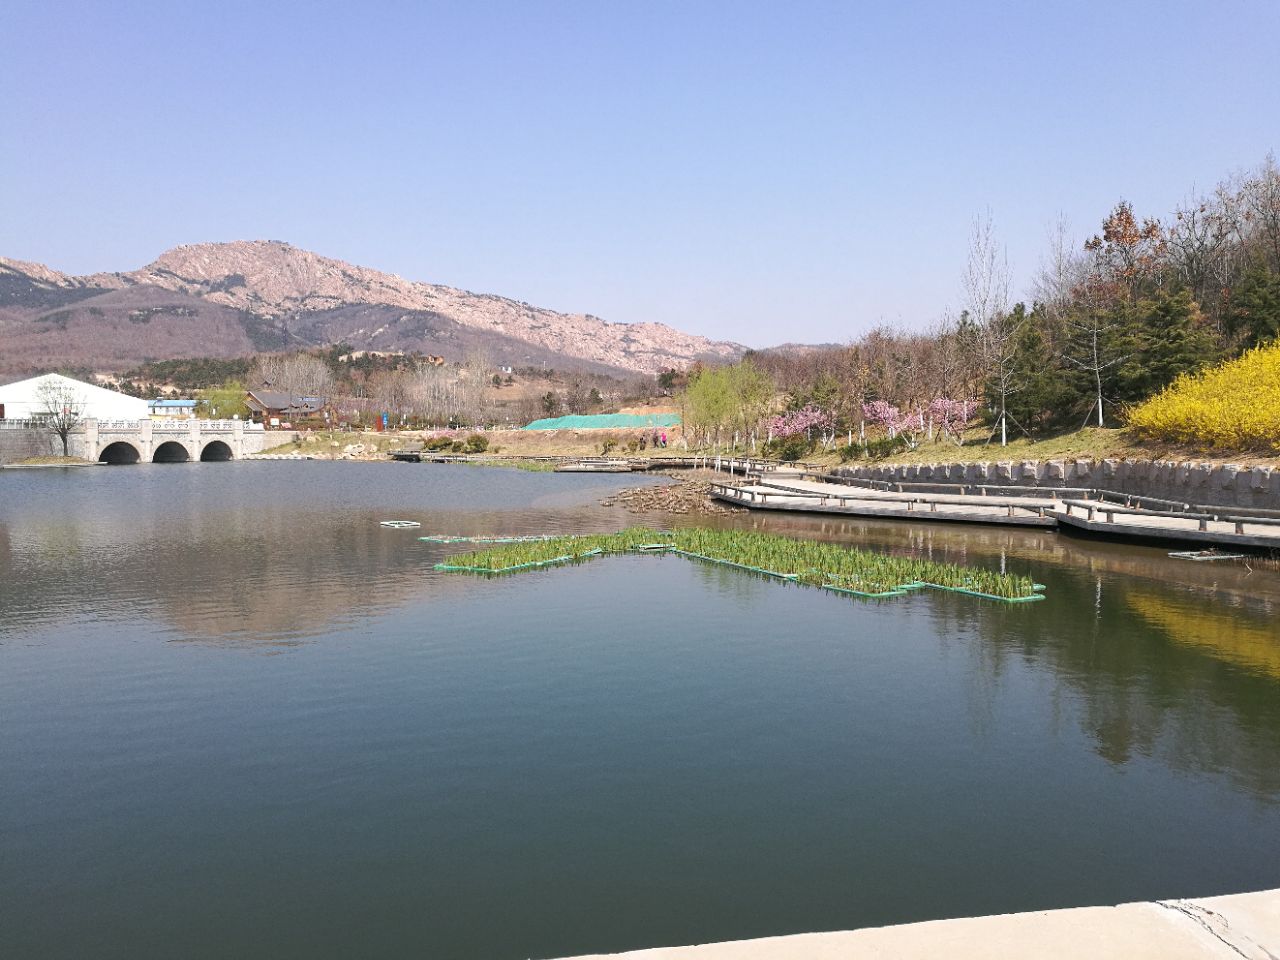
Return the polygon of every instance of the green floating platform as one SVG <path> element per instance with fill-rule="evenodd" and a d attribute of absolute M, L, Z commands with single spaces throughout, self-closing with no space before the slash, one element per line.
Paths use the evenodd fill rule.
<path fill-rule="evenodd" d="M 1010 603 L 1032 602 L 1044 599 L 1045 586 L 1024 577 L 956 565 L 868 552 L 824 543 L 750 532 L 691 529 L 661 532 L 634 527 L 615 534 L 573 536 L 445 538 L 440 536 L 418 538 L 430 542 L 468 542 L 492 545 L 435 565 L 435 570 L 486 575 L 499 575 L 587 560 L 608 554 L 671 554 L 862 599 L 886 599 L 904 596 L 913 590 L 930 589 Z M 761 559 L 790 569 L 779 570 L 714 554 L 724 554 Z"/>

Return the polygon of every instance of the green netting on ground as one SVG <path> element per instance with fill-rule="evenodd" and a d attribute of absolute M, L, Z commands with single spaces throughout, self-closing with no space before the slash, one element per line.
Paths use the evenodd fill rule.
<path fill-rule="evenodd" d="M 602 414 L 600 415 L 572 415 L 535 420 L 521 429 L 528 430 L 583 429 L 631 429 L 659 427 L 672 427 L 680 425 L 681 419 L 678 414 L 660 414 L 644 415 L 622 414 Z"/>

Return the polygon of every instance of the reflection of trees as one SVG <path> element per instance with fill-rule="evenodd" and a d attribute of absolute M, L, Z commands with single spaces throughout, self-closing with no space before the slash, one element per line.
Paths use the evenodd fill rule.
<path fill-rule="evenodd" d="M 1128 583 L 1077 577 L 1059 577 L 1052 584 L 1057 615 L 1030 617 L 1018 627 L 1009 623 L 1010 611 L 990 611 L 987 615 L 1004 624 L 984 629 L 982 637 L 1011 638 L 1022 651 L 1051 666 L 1059 683 L 1068 687 L 1081 705 L 1081 723 L 1103 757 L 1120 764 L 1136 756 L 1152 757 L 1176 769 L 1200 773 L 1221 773 L 1255 793 L 1280 798 L 1280 711 L 1277 707 L 1278 677 L 1258 668 L 1263 661 L 1243 662 L 1238 653 L 1243 649 L 1259 657 L 1265 621 L 1223 605 L 1204 610 L 1192 628 L 1195 642 L 1179 639 L 1177 620 L 1155 621 L 1134 610 L 1169 612 L 1180 604 L 1162 598 L 1153 606 L 1152 592 Z"/>
<path fill-rule="evenodd" d="M 1152 592 L 1133 590 L 1128 597 L 1129 604 L 1143 619 L 1166 634 L 1172 641 L 1194 647 L 1230 663 L 1236 663 L 1250 670 L 1270 675 L 1273 679 L 1280 680 L 1280 636 L 1273 622 L 1256 625 L 1242 618 L 1226 616 L 1202 604 L 1180 601 Z"/>
<path fill-rule="evenodd" d="M 1168 548 L 1134 545 L 1080 537 L 1034 528 L 887 521 L 864 518 L 840 518 L 779 512 L 775 514 L 755 513 L 708 521 L 708 525 L 732 526 L 844 543 L 922 556 L 928 559 L 998 568 L 1003 560 L 1014 572 L 1026 571 L 1038 577 L 1045 566 L 1101 576 L 1121 575 L 1127 580 L 1144 580 L 1159 584 L 1175 584 L 1221 602 L 1246 608 L 1260 615 L 1280 615 L 1280 570 L 1235 563 L 1195 563 L 1168 557 Z"/>
<path fill-rule="evenodd" d="M 425 599 L 443 615 L 451 598 L 470 588 L 466 579 L 437 576 L 430 568 L 449 548 L 420 543 L 411 532 L 385 530 L 377 524 L 384 515 L 372 512 L 336 519 L 332 514 L 307 514 L 294 505 L 258 505 L 160 518 L 146 514 L 127 518 L 83 515 L 0 527 L 0 564 L 6 572 L 0 579 L 0 631 L 21 629 L 86 616 L 136 618 L 140 610 L 159 610 L 159 617 L 189 639 L 235 643 L 280 643 L 312 635 L 411 599 Z M 545 513 L 530 521 L 508 512 L 432 512 L 432 523 L 451 533 L 525 532 L 519 524 L 536 523 L 538 532 L 581 530 L 581 510 Z"/>
<path fill-rule="evenodd" d="M 1280 796 L 1280 640 L 1273 639 L 1277 573 L 1172 560 L 1159 550 L 1078 540 L 1040 531 L 891 524 L 818 518 L 736 515 L 713 522 L 920 554 L 938 560 L 1030 571 L 1050 587 L 1045 603 L 1013 607 L 942 593 L 892 601 L 906 618 L 925 610 L 945 657 L 955 650 L 970 657 L 972 721 L 979 736 L 995 722 L 997 697 L 1020 660 L 1051 674 L 1056 688 L 1044 710 L 1076 719 L 1100 755 L 1119 765 L 1144 755 L 1176 769 L 1224 775 L 1259 795 Z M 0 638 L 56 621 L 81 622 L 88 616 L 137 621 L 141 609 L 196 642 L 291 643 L 413 600 L 427 617 L 447 617 L 450 600 L 475 588 L 473 580 L 434 574 L 430 566 L 453 548 L 420 544 L 412 534 L 382 530 L 373 511 L 336 515 L 289 506 L 256 505 L 155 516 L 143 510 L 125 518 L 84 514 L 0 524 Z M 561 510 L 431 512 L 432 529 L 461 534 L 582 531 L 627 522 L 619 512 L 568 506 Z M 723 590 L 755 595 L 760 586 L 742 572 L 692 565 L 691 574 Z"/>
<path fill-rule="evenodd" d="M 1280 603 L 1280 574 L 1237 564 L 1199 564 L 1167 557 L 1167 550 L 1083 539 L 1032 529 L 889 523 L 872 520 L 753 514 L 723 523 L 919 555 L 937 560 L 1024 571 L 1049 584 L 1049 600 L 1029 607 L 972 602 L 947 594 L 930 594 L 930 610 L 940 638 L 971 638 L 971 714 L 978 736 L 993 720 L 993 703 L 1015 656 L 1050 669 L 1056 686 L 1045 708 L 1055 717 L 1074 714 L 1099 755 L 1118 765 L 1143 755 L 1185 772 L 1222 774 L 1256 794 L 1280 798 L 1280 637 L 1274 625 Z"/>

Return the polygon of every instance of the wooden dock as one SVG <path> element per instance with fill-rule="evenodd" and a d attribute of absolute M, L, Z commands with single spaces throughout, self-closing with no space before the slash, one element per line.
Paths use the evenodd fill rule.
<path fill-rule="evenodd" d="M 712 484 L 712 498 L 756 510 L 794 511 L 929 522 L 959 522 L 1057 528 L 1066 527 L 1088 534 L 1110 537 L 1257 550 L 1280 550 L 1280 512 L 1180 503 L 1102 490 L 992 486 L 947 488 L 937 484 L 876 484 L 844 478 L 817 479 L 809 472 L 794 476 L 779 475 L 751 477 L 743 481 Z"/>

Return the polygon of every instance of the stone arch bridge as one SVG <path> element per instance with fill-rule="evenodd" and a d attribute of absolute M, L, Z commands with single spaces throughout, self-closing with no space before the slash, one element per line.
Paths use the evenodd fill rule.
<path fill-rule="evenodd" d="M 69 445 L 72 453 L 85 459 L 115 464 L 146 462 L 226 461 L 239 459 L 291 441 L 296 437 L 291 431 L 265 431 L 262 425 L 241 420 L 103 421 L 88 419 L 72 434 Z"/>

